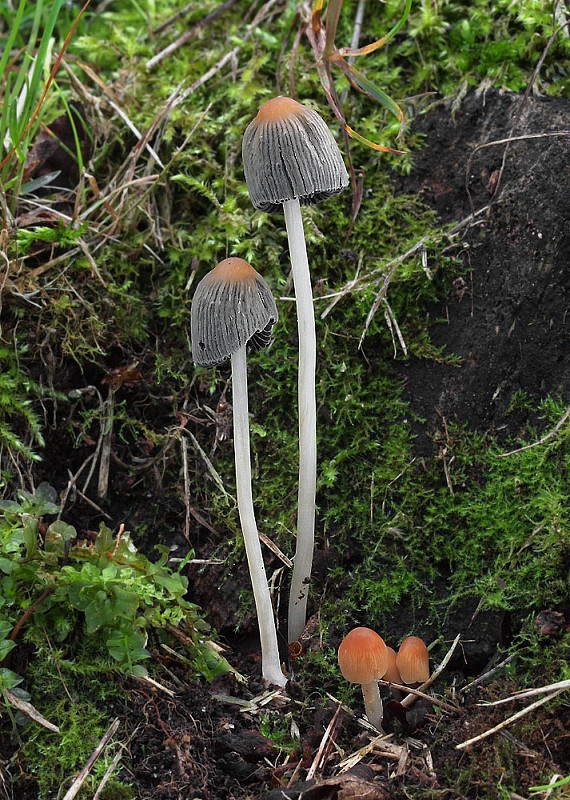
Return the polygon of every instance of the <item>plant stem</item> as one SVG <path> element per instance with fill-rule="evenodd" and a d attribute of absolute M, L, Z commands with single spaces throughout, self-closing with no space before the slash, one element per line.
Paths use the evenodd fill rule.
<path fill-rule="evenodd" d="M 247 378 L 246 345 L 242 345 L 231 357 L 232 378 L 234 445 L 238 508 L 252 584 L 259 625 L 262 656 L 262 674 L 265 681 L 283 687 L 287 682 L 280 665 L 274 614 L 269 591 L 255 517 L 252 497 Z"/>
<path fill-rule="evenodd" d="M 312 564 L 314 543 L 316 478 L 316 397 L 315 388 L 316 344 L 315 323 L 312 290 L 299 200 L 295 198 L 283 204 L 288 237 L 297 308 L 299 348 L 298 399 L 299 411 L 299 477 L 298 500 L 297 540 L 289 601 L 288 634 L 289 643 L 298 641 L 305 626 L 307 601 Z"/>
<path fill-rule="evenodd" d="M 376 728 L 382 732 L 383 706 L 379 691 L 378 683 L 376 680 L 370 683 L 362 684 L 362 690 L 366 714 L 369 721 Z"/>

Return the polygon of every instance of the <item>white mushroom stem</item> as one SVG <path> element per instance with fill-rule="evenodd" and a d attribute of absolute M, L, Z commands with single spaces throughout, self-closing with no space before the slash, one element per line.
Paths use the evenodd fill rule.
<path fill-rule="evenodd" d="M 383 706 L 379 691 L 378 683 L 375 679 L 373 682 L 361 684 L 366 714 L 369 721 L 377 730 L 382 731 L 383 710 Z"/>
<path fill-rule="evenodd" d="M 238 508 L 252 584 L 259 626 L 262 657 L 262 675 L 264 680 L 271 684 L 284 687 L 287 682 L 281 668 L 278 650 L 274 613 L 268 586 L 255 517 L 252 495 L 247 376 L 246 345 L 242 345 L 231 357 L 233 402 L 233 429 Z"/>
<path fill-rule="evenodd" d="M 316 476 L 316 395 L 315 390 L 316 344 L 315 322 L 312 291 L 302 218 L 299 200 L 295 198 L 284 202 L 283 206 L 288 237 L 297 308 L 299 348 L 298 396 L 299 416 L 299 477 L 298 500 L 297 537 L 289 601 L 288 624 L 288 639 L 290 643 L 300 640 L 305 625 L 307 600 L 312 566 L 314 543 Z"/>

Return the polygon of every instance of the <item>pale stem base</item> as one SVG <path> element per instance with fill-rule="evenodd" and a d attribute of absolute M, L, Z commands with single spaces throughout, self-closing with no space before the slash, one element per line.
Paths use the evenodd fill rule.
<path fill-rule="evenodd" d="M 246 350 L 245 344 L 231 357 L 233 404 L 233 426 L 235 461 L 238 508 L 252 584 L 258 619 L 262 656 L 262 676 L 265 681 L 282 687 L 286 686 L 286 678 L 282 672 L 279 657 L 274 613 L 270 596 L 254 512 L 251 481 L 251 462 L 250 453 Z"/>
<path fill-rule="evenodd" d="M 316 395 L 315 390 L 316 344 L 315 322 L 312 291 L 306 247 L 299 200 L 295 198 L 283 204 L 286 226 L 288 235 L 291 263 L 297 306 L 299 349 L 298 398 L 299 410 L 299 475 L 297 537 L 289 601 L 288 622 L 288 643 L 297 641 L 301 637 L 306 621 L 306 610 L 313 556 L 315 519 L 316 471 L 317 448 L 316 443 Z"/>
<path fill-rule="evenodd" d="M 362 690 L 366 714 L 369 721 L 377 730 L 382 731 L 383 711 L 383 706 L 379 691 L 379 687 L 377 681 L 373 681 L 372 683 L 362 684 Z"/>

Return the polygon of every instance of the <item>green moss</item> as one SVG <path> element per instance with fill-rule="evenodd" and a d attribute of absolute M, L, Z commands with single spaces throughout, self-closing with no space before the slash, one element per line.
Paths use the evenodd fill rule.
<path fill-rule="evenodd" d="M 60 728 L 59 734 L 47 730 L 38 724 L 30 723 L 22 734 L 23 744 L 18 754 L 24 776 L 36 785 L 39 797 L 49 797 L 61 786 L 66 790 L 77 773 L 82 769 L 112 721 L 113 716 L 108 710 L 110 706 L 120 707 L 125 702 L 120 685 L 102 669 L 89 675 L 69 664 L 69 668 L 51 656 L 49 650 L 29 664 L 26 676 L 26 686 L 35 686 L 33 702 L 38 711 L 48 720 Z M 120 746 L 116 736 L 105 749 L 91 771 L 78 796 L 82 798 L 92 797 Z M 130 788 L 115 778 L 108 784 L 107 795 L 128 800 L 135 796 Z M 121 762 L 128 763 L 128 754 L 126 750 Z"/>

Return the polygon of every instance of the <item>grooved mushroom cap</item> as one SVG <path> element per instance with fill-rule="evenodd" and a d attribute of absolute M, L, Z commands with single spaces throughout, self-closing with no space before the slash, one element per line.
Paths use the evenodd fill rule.
<path fill-rule="evenodd" d="M 242 144 L 242 154 L 246 181 L 252 203 L 256 209 L 268 212 L 278 211 L 285 201 L 298 198 L 301 204 L 316 203 L 342 191 L 348 184 L 349 178 L 341 153 L 334 137 L 322 118 L 313 110 L 288 97 L 276 97 L 264 103 L 244 133 Z"/>
<path fill-rule="evenodd" d="M 268 347 L 273 326 L 278 319 L 278 312 L 271 290 L 261 275 L 245 260 L 234 256 L 222 261 L 200 281 L 193 297 L 191 313 L 191 335 L 193 360 L 198 366 L 211 367 L 222 363 L 230 358 L 241 346 L 248 344 L 254 350 Z"/>
<path fill-rule="evenodd" d="M 413 636 L 409 636 L 402 641 L 396 659 L 396 663 L 402 679 L 402 682 L 407 684 L 422 683 L 428 679 L 430 674 L 429 667 L 429 656 L 426 645 L 421 638 Z"/>
<path fill-rule="evenodd" d="M 396 663 L 397 655 L 393 648 L 387 646 L 388 662 L 388 667 L 383 677 L 383 679 L 392 683 L 402 684 L 401 676 Z"/>
<path fill-rule="evenodd" d="M 338 655 L 338 663 L 343 676 L 348 682 L 363 684 L 370 683 L 383 677 L 388 666 L 388 655 L 386 646 L 382 638 L 371 629 L 364 627 L 357 627 L 348 633 L 339 646 Z"/>

